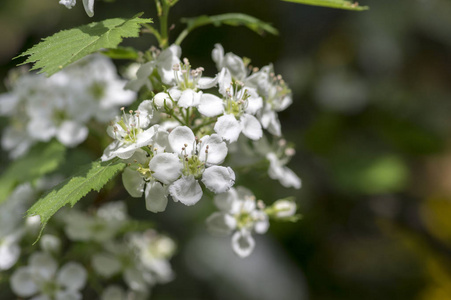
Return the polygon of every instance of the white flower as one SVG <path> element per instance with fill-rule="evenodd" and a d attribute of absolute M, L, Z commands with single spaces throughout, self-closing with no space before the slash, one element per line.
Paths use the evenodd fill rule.
<path fill-rule="evenodd" d="M 93 241 L 103 243 L 114 238 L 125 222 L 127 217 L 125 204 L 121 202 L 112 202 L 102 206 L 94 216 L 72 209 L 69 213 L 68 211 L 63 219 L 65 232 L 69 239 L 76 241 Z"/>
<path fill-rule="evenodd" d="M 178 45 L 172 45 L 161 52 L 155 50 L 152 52 L 154 59 L 144 64 L 137 70 L 136 74 L 136 78 L 128 82 L 125 88 L 130 89 L 135 91 L 139 91 L 144 85 L 152 92 L 154 85 L 151 81 L 155 80 L 153 73 L 156 69 L 161 79 L 162 84 L 169 85 L 173 85 L 175 81 L 173 69 L 173 65 L 180 63 L 181 49 Z"/>
<path fill-rule="evenodd" d="M 276 154 L 272 152 L 266 154 L 266 157 L 270 163 L 268 171 L 270 178 L 277 180 L 286 188 L 292 187 L 297 189 L 301 189 L 301 180 L 292 170 L 285 166 L 287 161 L 282 160 L 278 158 Z"/>
<path fill-rule="evenodd" d="M 232 248 L 236 254 L 241 257 L 245 257 L 251 254 L 255 246 L 255 242 L 251 234 L 253 232 L 261 234 L 265 233 L 269 226 L 268 216 L 264 211 L 262 205 L 257 205 L 256 200 L 252 193 L 245 188 L 241 187 L 232 188 L 226 193 L 216 195 L 214 199 L 216 205 L 221 211 L 214 213 L 207 219 L 207 226 L 213 233 L 229 235 L 233 232 L 232 241 Z"/>
<path fill-rule="evenodd" d="M 215 63 L 218 70 L 222 70 L 223 68 L 227 68 L 231 73 L 233 79 L 240 81 L 244 81 L 248 73 L 246 69 L 245 63 L 244 63 L 242 58 L 230 52 L 224 55 L 224 51 L 223 47 L 219 44 L 215 44 L 215 48 L 212 52 L 212 58 Z"/>
<path fill-rule="evenodd" d="M 182 164 L 176 154 L 163 152 L 169 147 L 168 140 L 168 135 L 166 131 L 158 130 L 150 142 L 152 145 L 150 151 L 153 157 L 159 156 L 151 161 L 152 157 L 148 157 L 146 152 L 140 149 L 130 158 L 131 163 L 130 167 L 127 167 L 122 174 L 123 185 L 132 197 L 140 198 L 145 193 L 146 208 L 152 212 L 161 212 L 165 210 L 167 205 L 168 188 L 167 184 L 177 179 L 181 174 Z M 161 175 L 156 177 L 151 173 L 151 169 L 158 170 Z"/>
<path fill-rule="evenodd" d="M 268 65 L 246 78 L 245 83 L 248 86 L 254 87 L 262 97 L 264 102 L 264 107 L 259 112 L 258 116 L 262 124 L 263 128 L 267 129 L 269 132 L 277 136 L 281 136 L 281 128 L 277 113 L 286 109 L 292 102 L 292 96 L 290 90 L 280 75 L 274 75 L 273 65 Z"/>
<path fill-rule="evenodd" d="M 87 272 L 80 264 L 73 262 L 66 263 L 57 273 L 58 266 L 57 263 L 49 254 L 37 252 L 31 255 L 28 266 L 18 268 L 11 277 L 10 282 L 13 292 L 20 297 L 29 297 L 37 294 L 34 299 L 54 299 L 58 300 L 69 299 L 81 299 L 81 295 L 80 290 L 85 286 L 87 277 Z"/>
<path fill-rule="evenodd" d="M 142 129 L 148 126 L 153 115 L 153 110 L 151 100 L 145 100 L 139 105 L 138 110 L 134 112 L 132 111 L 128 114 L 125 113 L 124 108 L 122 108 L 123 113 L 123 117 L 116 117 L 116 122 L 107 128 L 107 132 L 109 136 L 115 139 L 104 151 L 104 153 L 101 158 L 104 161 L 110 160 L 115 157 L 126 159 L 130 158 L 139 148 L 149 145 L 158 130 L 158 125 L 155 125 L 147 129 Z"/>
<path fill-rule="evenodd" d="M 138 256 L 137 256 L 139 264 L 143 266 L 147 270 L 151 271 L 157 282 L 161 282 L 162 283 L 167 282 L 173 279 L 174 275 L 168 260 L 175 253 L 175 244 L 173 240 L 165 236 L 157 234 L 154 230 L 149 230 L 141 234 L 132 234 L 130 237 L 130 243 L 137 251 Z"/>
<path fill-rule="evenodd" d="M 230 73 L 228 69 L 223 69 L 218 77 L 219 81 L 220 91 L 224 97 L 224 100 L 215 96 L 209 97 L 202 97 L 198 108 L 199 112 L 209 117 L 224 114 L 217 119 L 214 129 L 221 137 L 231 143 L 236 141 L 241 133 L 253 140 L 257 140 L 261 138 L 263 134 L 261 125 L 257 118 L 253 116 L 262 106 L 262 100 L 253 88 L 248 88 L 237 82 L 230 84 Z"/>
<path fill-rule="evenodd" d="M 206 187 L 216 193 L 221 193 L 227 191 L 234 183 L 235 175 L 232 169 L 217 165 L 222 163 L 227 155 L 227 146 L 218 135 L 204 136 L 200 140 L 195 136 L 191 129 L 185 126 L 179 126 L 169 134 L 168 139 L 171 149 L 177 155 L 173 156 L 166 153 L 155 155 L 150 162 L 149 166 L 153 177 L 169 185 L 169 192 L 175 201 L 179 201 L 187 205 L 192 205 L 196 203 L 201 199 L 203 192 L 198 180 L 201 178 Z"/>
<path fill-rule="evenodd" d="M 174 100 L 177 101 L 177 105 L 182 108 L 197 107 L 204 96 L 202 91 L 199 89 L 207 89 L 212 87 L 217 84 L 218 77 L 212 78 L 202 77 L 203 67 L 192 69 L 190 64 L 187 58 L 184 58 L 183 63 L 173 65 L 173 70 L 175 86 L 168 90 L 169 93 Z M 216 96 L 208 94 L 211 98 Z"/>
<path fill-rule="evenodd" d="M 0 238 L 0 271 L 10 269 L 17 261 L 21 252 L 20 246 L 18 244 L 19 239 L 21 238 L 21 234 L 17 232 L 18 233 L 13 233 L 4 237 Z"/>
<path fill-rule="evenodd" d="M 94 15 L 94 0 L 83 0 L 83 2 L 84 8 L 88 16 L 91 17 Z M 67 8 L 71 9 L 76 4 L 76 0 L 60 0 L 59 3 L 66 6 Z"/>

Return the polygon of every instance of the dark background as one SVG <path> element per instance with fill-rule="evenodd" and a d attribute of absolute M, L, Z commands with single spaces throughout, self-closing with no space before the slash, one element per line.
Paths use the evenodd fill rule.
<path fill-rule="evenodd" d="M 155 299 L 451 299 L 451 27 L 451 2 L 447 0 L 367 1 L 360 4 L 371 6 L 369 11 L 354 12 L 307 6 L 273 0 L 232 0 L 214 1 L 182 0 L 171 10 L 170 23 L 174 23 L 173 38 L 184 28 L 178 18 L 234 12 L 246 13 L 270 23 L 280 31 L 280 35 L 262 37 L 245 28 L 211 26 L 197 29 L 182 43 L 183 55 L 189 58 L 193 66 L 203 66 L 210 76 L 216 71 L 210 56 L 215 43 L 221 43 L 227 52 L 251 58 L 252 64 L 261 67 L 271 62 L 293 90 L 293 105 L 280 114 L 283 132 L 287 139 L 295 144 L 297 153 L 289 165 L 303 180 L 302 190 L 285 189 L 258 170 L 237 181 L 252 188 L 257 197 L 268 202 L 294 194 L 303 219 L 295 224 L 272 224 L 268 235 L 257 239 L 257 249 L 249 259 L 241 260 L 232 255 L 228 239 L 207 237 L 203 222 L 213 208 L 211 203 L 188 208 L 170 203 L 167 214 L 152 215 L 138 212 L 143 203 L 133 202 L 130 208 L 139 216 L 155 220 L 161 230 L 174 237 L 179 244 L 179 250 L 172 262 L 178 277 L 172 282 L 155 288 L 153 294 Z M 0 4 L 0 78 L 21 61 L 11 59 L 43 38 L 59 30 L 114 17 L 130 17 L 143 10 L 145 17 L 156 17 L 153 1 L 136 0 L 96 1 L 94 19 L 85 15 L 81 1 L 70 11 L 55 0 L 2 0 Z M 150 38 L 125 42 L 144 50 L 157 43 Z M 7 160 L 2 154 L 2 165 Z"/>

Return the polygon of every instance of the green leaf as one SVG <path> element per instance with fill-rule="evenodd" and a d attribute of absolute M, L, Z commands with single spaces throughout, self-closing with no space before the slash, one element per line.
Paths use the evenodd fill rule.
<path fill-rule="evenodd" d="M 55 141 L 48 143 L 41 143 L 31 148 L 27 155 L 18 159 L 10 164 L 4 173 L 0 177 L 0 203 L 7 199 L 7 198 L 17 185 L 26 182 L 34 181 L 44 175 L 56 170 L 64 160 L 66 149 L 63 145 Z"/>
<path fill-rule="evenodd" d="M 190 32 L 199 27 L 209 25 L 219 26 L 223 25 L 238 26 L 244 26 L 261 35 L 265 33 L 269 33 L 274 35 L 278 35 L 278 30 L 270 25 L 270 24 L 262 21 L 254 17 L 245 14 L 239 13 L 229 13 L 225 14 L 211 16 L 203 15 L 198 17 L 192 18 L 184 18 L 180 21 L 187 24 L 187 28 L 180 34 L 175 43 L 180 45 L 183 40 Z"/>
<path fill-rule="evenodd" d="M 361 11 L 369 9 L 368 6 L 361 6 L 357 3 L 359 2 L 354 2 L 343 0 L 282 0 L 282 1 L 298 3 L 303 4 L 316 6 L 320 6 L 334 8 L 350 10 Z"/>
<path fill-rule="evenodd" d="M 138 37 L 140 30 L 142 24 L 151 23 L 152 19 L 140 19 L 142 13 L 130 19 L 117 18 L 113 19 L 108 19 L 101 22 L 96 22 L 69 30 L 64 30 L 46 38 L 41 42 L 15 58 L 29 56 L 21 65 L 28 63 L 34 63 L 31 70 L 40 69 L 39 73 L 45 73 L 49 76 L 57 72 L 65 67 L 89 54 L 93 53 L 103 48 L 115 48 L 122 42 L 123 38 L 132 37 Z"/>
<path fill-rule="evenodd" d="M 111 179 L 119 172 L 125 168 L 126 164 L 113 159 L 112 161 L 104 162 L 97 161 L 84 166 L 72 177 L 65 180 L 53 188 L 52 190 L 42 197 L 28 210 L 27 215 L 29 216 L 40 215 L 42 227 L 41 230 L 41 234 L 46 224 L 53 215 L 61 208 L 67 204 L 69 204 L 73 207 L 79 200 L 93 190 L 98 191 Z"/>
<path fill-rule="evenodd" d="M 113 59 L 121 59 L 134 60 L 138 59 L 139 55 L 137 51 L 134 48 L 130 47 L 119 47 L 116 49 L 109 49 L 102 51 L 102 55 L 103 54 Z"/>

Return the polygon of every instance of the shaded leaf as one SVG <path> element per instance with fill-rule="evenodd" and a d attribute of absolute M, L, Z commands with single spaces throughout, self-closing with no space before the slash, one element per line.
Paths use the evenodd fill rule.
<path fill-rule="evenodd" d="M 111 179 L 119 172 L 125 168 L 126 164 L 115 160 L 104 162 L 97 161 L 84 166 L 72 177 L 65 180 L 56 186 L 49 192 L 42 197 L 28 210 L 27 215 L 29 216 L 40 215 L 42 227 L 41 233 L 49 219 L 61 208 L 67 204 L 73 206 L 83 197 L 93 190 L 98 191 Z"/>

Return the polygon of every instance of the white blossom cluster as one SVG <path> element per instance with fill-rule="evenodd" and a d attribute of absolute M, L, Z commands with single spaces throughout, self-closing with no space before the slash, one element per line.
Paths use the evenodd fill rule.
<path fill-rule="evenodd" d="M 152 287 L 156 284 L 163 284 L 172 280 L 174 276 L 169 260 L 175 252 L 176 246 L 172 239 L 151 229 L 137 230 L 138 222 L 129 218 L 124 202 L 118 201 L 104 204 L 93 213 L 82 212 L 76 209 L 62 212 L 47 227 L 51 233 L 43 235 L 39 241 L 40 251 L 28 247 L 36 237 L 39 221 L 34 219 L 23 223 L 23 216 L 25 203 L 33 198 L 32 189 L 28 184 L 17 188 L 10 199 L 1 205 L 1 213 L 6 216 L 0 219 L 0 271 L 13 270 L 9 281 L 12 292 L 17 296 L 28 299 L 82 299 L 82 294 L 85 288 L 91 289 L 95 287 L 99 299 L 148 299 Z M 148 224 L 142 223 L 139 228 L 148 228 Z M 17 261 L 22 251 L 22 263 Z M 28 234 L 28 240 L 20 241 Z M 94 270 L 89 275 L 87 270 Z"/>
<path fill-rule="evenodd" d="M 0 116 L 7 116 L 11 119 L 9 125 L 3 132 L 1 142 L 2 148 L 8 152 L 12 158 L 16 158 L 26 153 L 31 146 L 37 142 L 47 142 L 54 137 L 67 147 L 75 147 L 84 141 L 88 135 L 88 122 L 94 120 L 101 123 L 106 123 L 117 114 L 117 110 L 120 106 L 132 103 L 136 97 L 136 93 L 128 90 L 124 90 L 126 81 L 119 78 L 115 67 L 111 60 L 101 55 L 93 55 L 68 67 L 49 78 L 31 73 L 27 74 L 11 74 L 10 79 L 10 92 L 0 95 Z"/>
<path fill-rule="evenodd" d="M 127 83 L 126 88 L 155 95 L 150 99 L 141 101 L 137 109 L 128 111 L 123 107 L 121 116 L 117 116 L 107 129 L 107 133 L 114 140 L 105 150 L 101 160 L 106 161 L 116 158 L 126 161 L 128 165 L 122 175 L 123 184 L 132 197 L 145 197 L 147 210 L 154 212 L 162 212 L 166 209 L 169 195 L 174 201 L 193 206 L 201 199 L 206 189 L 223 198 L 230 193 L 237 193 L 232 188 L 236 179 L 235 172 L 226 162 L 230 151 L 239 139 L 248 139 L 255 143 L 266 140 L 264 131 L 278 141 L 277 147 L 262 147 L 258 150 L 269 163 L 268 173 L 271 178 L 278 180 L 286 187 L 300 188 L 301 181 L 286 165 L 294 152 L 283 139 L 278 114 L 292 103 L 291 92 L 281 77 L 274 74 L 272 64 L 259 69 L 250 67 L 247 61 L 230 52 L 225 54 L 222 46 L 217 44 L 211 55 L 219 72 L 213 77 L 203 76 L 204 68 L 193 68 L 187 58 L 182 59 L 180 46 L 173 45 L 162 51 L 152 49 L 150 61 L 139 66 L 135 77 Z M 250 235 L 252 231 L 263 233 L 269 225 L 266 214 L 262 211 L 257 218 L 245 224 L 238 222 L 227 230 L 237 230 L 233 237 L 233 248 L 237 254 L 244 257 L 251 253 L 254 243 Z M 246 204 L 246 214 L 254 214 L 255 201 Z M 237 208 L 229 208 L 231 216 L 236 219 Z M 236 196 L 242 201 L 244 196 Z"/>

